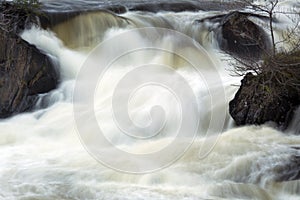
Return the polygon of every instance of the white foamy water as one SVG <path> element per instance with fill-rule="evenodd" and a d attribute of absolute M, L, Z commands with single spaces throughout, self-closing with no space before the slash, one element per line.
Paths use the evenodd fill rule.
<path fill-rule="evenodd" d="M 293 156 L 300 156 L 296 148 L 300 146 L 300 137 L 280 132 L 266 126 L 234 128 L 227 112 L 224 124 L 224 132 L 219 136 L 218 141 L 208 156 L 200 159 L 200 150 L 212 136 L 204 137 L 209 124 L 209 119 L 214 112 L 221 113 L 228 110 L 228 104 L 238 88 L 232 84 L 239 84 L 239 78 L 231 77 L 226 69 L 230 68 L 225 62 L 221 62 L 219 58 L 224 56 L 219 52 L 212 34 L 204 27 L 196 27 L 192 25 L 192 20 L 211 14 L 202 12 L 196 13 L 176 13 L 147 14 L 143 13 L 127 13 L 122 16 L 134 21 L 123 27 L 108 27 L 104 29 L 87 29 L 88 33 L 82 33 L 77 41 L 63 40 L 67 32 L 74 31 L 69 22 L 68 30 L 64 30 L 62 26 L 58 32 L 33 27 L 22 34 L 23 38 L 48 54 L 58 65 L 62 81 L 57 89 L 42 96 L 37 106 L 42 108 L 45 103 L 47 108 L 31 113 L 23 114 L 0 122 L 1 135 L 0 140 L 0 199 L 156 199 L 298 199 L 300 194 L 300 181 L 277 183 L 276 179 L 284 170 Z M 152 123 L 155 130 L 160 124 L 160 120 L 167 119 L 166 127 L 162 130 L 157 138 L 136 142 L 119 130 L 112 116 L 112 95 L 119 81 L 137 66 L 152 63 L 169 66 L 184 78 L 194 92 L 199 109 L 200 128 L 192 145 L 181 158 L 168 167 L 149 174 L 131 174 L 119 172 L 104 166 L 90 155 L 81 140 L 75 123 L 73 105 L 80 102 L 73 102 L 73 95 L 77 76 L 89 53 L 91 46 L 96 46 L 95 42 L 100 42 L 97 33 L 101 32 L 100 41 L 108 40 L 136 27 L 155 26 L 167 28 L 166 19 L 172 28 L 193 37 L 204 46 L 214 63 L 215 69 L 209 69 L 209 65 L 202 66 L 206 74 L 213 73 L 216 69 L 221 77 L 222 85 L 210 85 L 211 88 L 224 89 L 227 96 L 211 106 L 210 94 L 203 77 L 199 77 L 189 65 L 177 57 L 164 52 L 150 51 L 143 51 L 127 55 L 113 63 L 105 75 L 99 82 L 94 97 L 94 106 L 98 122 L 109 141 L 117 148 L 135 154 L 155 152 L 171 143 L 176 131 L 180 125 L 180 106 L 174 94 L 158 85 L 150 85 L 134 92 L 127 108 L 132 120 L 137 126 L 144 127 Z M 151 43 L 147 36 L 134 32 L 122 42 L 118 41 L 107 47 L 105 52 L 101 52 L 96 59 L 105 60 L 112 54 Z M 155 39 L 157 47 L 176 50 L 183 48 L 175 38 L 169 37 Z M 161 80 L 174 87 L 178 93 L 184 92 L 179 79 L 173 74 L 165 74 L 161 71 Z M 149 113 L 153 105 L 160 105 L 164 110 L 166 115 L 155 121 Z M 193 57 L 203 55 L 196 52 L 194 48 L 185 47 L 182 51 Z M 89 132 L 95 132 L 92 125 L 89 129 L 89 119 L 83 115 L 81 119 Z M 99 17 L 89 16 L 85 20 L 92 24 L 93 20 L 99 20 Z M 139 134 L 146 137 L 152 131 L 146 129 Z M 175 142 L 179 148 L 184 142 L 184 138 Z M 116 155 L 112 159 L 120 160 L 126 162 L 126 158 L 121 158 Z M 88 46 L 79 46 L 88 39 Z M 147 74 L 136 79 L 145 79 Z M 202 57 L 203 63 L 209 57 Z M 168 159 L 161 155 L 160 160 Z M 124 93 L 133 92 L 125 89 Z M 101 20 L 112 20 L 108 17 Z M 86 91 L 81 91 L 83 96 Z M 201 33 L 196 37 L 197 32 Z"/>

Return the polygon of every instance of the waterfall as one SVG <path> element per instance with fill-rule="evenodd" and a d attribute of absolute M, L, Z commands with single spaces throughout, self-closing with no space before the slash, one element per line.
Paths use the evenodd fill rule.
<path fill-rule="evenodd" d="M 172 12 L 162 12 L 154 13 L 138 11 L 130 11 L 118 15 L 104 10 L 82 13 L 45 30 L 38 27 L 32 27 L 22 33 L 21 37 L 41 50 L 57 63 L 61 76 L 61 83 L 57 89 L 41 96 L 34 112 L 21 114 L 12 118 L 0 121 L 0 160 L 0 197 L 6 199 L 297 199 L 300 194 L 300 181 L 277 182 L 283 176 L 292 176 L 285 167 L 291 165 L 290 161 L 299 156 L 300 137 L 278 131 L 269 126 L 248 126 L 236 128 L 228 113 L 228 103 L 237 91 L 241 78 L 230 76 L 231 65 L 219 58 L 230 59 L 230 57 L 221 52 L 211 29 L 218 25 L 208 23 L 198 24 L 194 22 L 205 17 L 224 13 L 222 11 Z M 92 102 L 91 108 L 84 104 Z M 297 117 L 293 126 L 297 126 L 298 122 Z"/>

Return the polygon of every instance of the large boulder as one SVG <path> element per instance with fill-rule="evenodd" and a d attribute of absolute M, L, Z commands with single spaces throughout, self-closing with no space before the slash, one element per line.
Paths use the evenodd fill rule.
<path fill-rule="evenodd" d="M 255 61 L 259 59 L 266 53 L 270 51 L 270 41 L 265 31 L 249 19 L 247 13 L 241 13 L 237 11 L 234 11 L 222 17 L 220 24 L 220 28 L 216 30 L 216 33 L 220 49 L 230 54 L 235 57 L 245 59 L 248 61 Z"/>
<path fill-rule="evenodd" d="M 24 41 L 19 37 L 11 33 L 7 33 L 3 31 L 0 31 L 0 97 L 0 118 L 5 118 L 14 114 L 30 110 L 34 106 L 39 94 L 48 92 L 57 86 L 58 77 L 54 66 L 48 57 L 40 52 L 37 48 Z"/>
<path fill-rule="evenodd" d="M 55 67 L 48 57 L 37 49 L 35 46 L 29 44 L 17 35 L 25 25 L 28 20 L 24 17 L 24 13 L 19 13 L 7 4 L 4 4 L 0 9 L 9 8 L 11 13 L 2 13 L 0 20 L 9 24 L 1 23 L 0 36 L 0 118 L 5 118 L 21 112 L 27 111 L 33 108 L 39 96 L 37 95 L 48 92 L 56 87 L 58 82 L 58 76 Z"/>
<path fill-rule="evenodd" d="M 243 125 L 259 125 L 263 124 L 267 122 L 275 122 L 280 128 L 285 129 L 289 124 L 294 114 L 295 109 L 299 106 L 300 100 L 300 96 L 298 92 L 292 88 L 287 88 L 283 85 L 273 83 L 268 85 L 266 80 L 270 80 L 270 77 L 265 77 L 265 75 L 259 75 L 255 76 L 250 73 L 248 73 L 244 78 L 240 87 L 233 100 L 229 104 L 229 110 L 232 117 L 235 121 L 238 126 Z"/>

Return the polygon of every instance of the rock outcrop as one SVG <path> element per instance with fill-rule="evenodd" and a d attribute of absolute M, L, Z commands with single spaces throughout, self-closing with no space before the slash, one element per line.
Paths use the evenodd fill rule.
<path fill-rule="evenodd" d="M 220 49 L 233 56 L 244 59 L 248 61 L 256 61 L 262 57 L 266 53 L 270 51 L 270 41 L 265 31 L 253 22 L 249 20 L 247 14 L 235 11 L 223 16 L 221 20 L 221 24 L 220 28 L 216 30 L 216 33 Z"/>
<path fill-rule="evenodd" d="M 297 91 L 292 88 L 288 89 L 283 85 L 277 84 L 273 84 L 269 85 L 265 80 L 270 80 L 267 76 L 267 78 L 262 75 L 253 76 L 250 72 L 244 78 L 240 87 L 234 98 L 229 105 L 229 110 L 232 117 L 235 121 L 238 126 L 243 125 L 259 125 L 263 124 L 267 122 L 274 122 L 282 129 L 286 129 L 294 114 L 294 112 L 300 103 L 300 96 Z"/>
<path fill-rule="evenodd" d="M 1 10 L 10 8 L 9 15 L 7 10 L 1 13 L 0 38 L 0 118 L 6 118 L 21 112 L 28 111 L 33 108 L 38 98 L 38 94 L 46 93 L 55 88 L 56 88 L 58 81 L 58 76 L 55 67 L 48 57 L 41 52 L 34 46 L 21 39 L 17 34 L 23 29 L 28 21 L 28 18 L 25 17 L 26 13 L 18 13 L 22 11 L 15 10 L 8 4 L 3 4 Z"/>

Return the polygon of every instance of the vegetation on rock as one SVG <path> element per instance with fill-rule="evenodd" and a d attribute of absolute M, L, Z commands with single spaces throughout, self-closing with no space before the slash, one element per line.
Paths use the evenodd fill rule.
<path fill-rule="evenodd" d="M 270 2 L 269 7 L 265 6 L 257 6 L 249 2 L 249 5 L 251 5 L 257 10 L 267 13 L 269 17 L 269 27 L 272 44 L 272 48 L 270 52 L 264 54 L 262 60 L 255 62 L 249 62 L 237 59 L 238 62 L 234 64 L 234 71 L 236 74 L 241 76 L 246 75 L 242 81 L 242 84 L 234 99 L 230 103 L 230 113 L 237 125 L 254 124 L 262 124 L 269 121 L 275 122 L 282 128 L 286 128 L 288 125 L 293 115 L 295 110 L 300 104 L 300 51 L 299 24 L 300 16 L 299 12 L 291 12 L 298 21 L 292 29 L 286 31 L 283 36 L 283 41 L 275 42 L 273 23 L 275 19 L 275 8 L 278 4 L 278 0 Z M 289 48 L 278 48 L 278 44 L 283 43 Z"/>
<path fill-rule="evenodd" d="M 15 0 L 11 2 L 5 1 L 2 2 L 0 8 L 0 28 L 4 31 L 9 32 L 13 32 L 18 34 L 20 31 L 24 30 L 26 26 L 29 26 L 33 24 L 38 24 L 38 18 L 41 14 L 40 9 L 40 4 L 38 0 Z"/>

